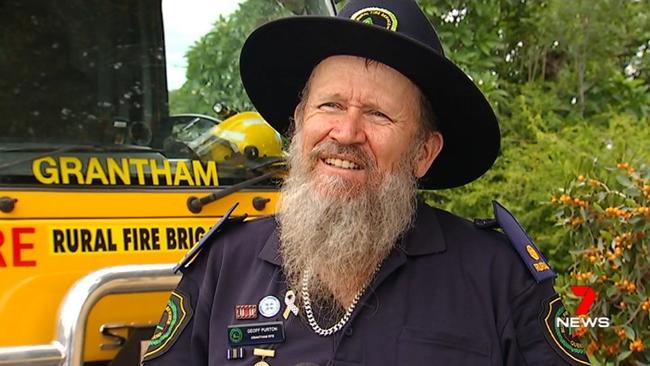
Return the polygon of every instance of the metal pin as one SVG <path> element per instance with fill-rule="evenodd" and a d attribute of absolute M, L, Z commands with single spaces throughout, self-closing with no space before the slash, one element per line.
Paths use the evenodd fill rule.
<path fill-rule="evenodd" d="M 294 316 L 298 316 L 299 309 L 295 304 L 296 297 L 294 291 L 290 290 L 289 289 L 285 295 L 285 303 L 286 307 L 284 313 L 283 312 L 283 317 L 285 320 L 288 319 L 290 312 L 294 314 Z"/>
<path fill-rule="evenodd" d="M 275 350 L 271 349 L 258 348 L 254 348 L 253 353 L 255 356 L 266 357 L 274 357 L 275 355 Z"/>
<path fill-rule="evenodd" d="M 240 359 L 244 358 L 244 350 L 241 346 L 236 348 L 229 348 L 227 351 L 227 359 L 230 360 Z"/>

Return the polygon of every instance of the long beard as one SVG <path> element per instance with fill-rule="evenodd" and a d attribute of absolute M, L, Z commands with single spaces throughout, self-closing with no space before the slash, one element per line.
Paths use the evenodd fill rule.
<path fill-rule="evenodd" d="M 417 183 L 413 173 L 414 152 L 405 157 L 391 173 L 381 174 L 362 150 L 354 146 L 345 146 L 328 142 L 320 144 L 306 156 L 302 152 L 301 131 L 297 132 L 291 144 L 289 160 L 290 172 L 281 189 L 280 209 L 277 218 L 280 229 L 280 247 L 285 275 L 290 287 L 300 291 L 302 284 L 302 276 L 307 268 L 311 273 L 309 285 L 310 296 L 313 302 L 324 304 L 330 310 L 348 306 L 337 300 L 352 296 L 362 288 L 395 245 L 399 237 L 410 227 L 415 211 Z M 316 175 L 313 170 L 323 152 L 353 154 L 358 159 L 365 162 L 368 176 L 366 184 L 356 184 L 341 176 Z"/>

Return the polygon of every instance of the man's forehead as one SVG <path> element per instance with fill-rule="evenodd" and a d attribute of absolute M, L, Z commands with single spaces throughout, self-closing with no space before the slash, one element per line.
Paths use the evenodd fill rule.
<path fill-rule="evenodd" d="M 397 75 L 411 82 L 408 78 L 398 71 L 390 66 L 375 60 L 368 58 L 350 55 L 333 55 L 321 60 L 312 70 L 311 77 L 320 70 L 328 68 L 333 68 L 348 69 L 352 67 L 358 67 L 363 66 L 364 70 L 373 71 L 382 70 L 378 72 L 386 72 Z"/>
<path fill-rule="evenodd" d="M 311 92 L 314 84 L 318 86 L 319 95 L 328 95 L 334 97 L 349 97 L 350 90 L 361 88 L 370 95 L 380 96 L 382 100 L 391 95 L 401 100 L 408 98 L 409 94 L 417 95 L 419 90 L 413 82 L 396 70 L 380 62 L 355 56 L 341 55 L 335 55 L 322 60 L 313 70 L 307 82 L 305 92 Z"/>

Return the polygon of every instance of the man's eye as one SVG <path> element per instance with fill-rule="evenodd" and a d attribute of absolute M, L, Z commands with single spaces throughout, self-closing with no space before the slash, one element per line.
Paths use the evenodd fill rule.
<path fill-rule="evenodd" d="M 374 117 L 387 120 L 390 121 L 392 121 L 387 115 L 379 111 L 371 111 L 369 114 Z"/>
<path fill-rule="evenodd" d="M 327 103 L 322 103 L 319 107 L 320 109 L 331 110 L 342 110 L 343 108 L 339 103 L 331 102 L 325 102 Z"/>

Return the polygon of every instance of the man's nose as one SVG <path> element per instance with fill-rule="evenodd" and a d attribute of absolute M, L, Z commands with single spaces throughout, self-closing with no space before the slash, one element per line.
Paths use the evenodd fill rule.
<path fill-rule="evenodd" d="M 330 137 L 342 144 L 363 144 L 366 140 L 366 134 L 365 134 L 363 117 L 362 113 L 356 108 L 349 108 L 336 120 L 334 125 L 330 132 Z"/>

